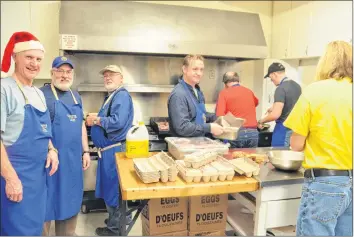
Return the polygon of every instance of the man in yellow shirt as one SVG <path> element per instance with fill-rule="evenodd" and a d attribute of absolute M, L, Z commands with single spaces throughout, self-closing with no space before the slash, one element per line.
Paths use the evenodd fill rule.
<path fill-rule="evenodd" d="M 334 41 L 329 44 L 325 53 L 320 60 L 317 69 L 317 77 L 318 81 L 308 86 L 303 92 L 284 124 L 283 125 L 294 131 L 289 143 L 294 151 L 304 151 L 305 157 L 303 164 L 305 170 L 305 179 L 297 224 L 297 235 L 320 235 L 329 236 L 333 235 L 348 236 L 353 236 L 352 225 L 352 143 L 352 81 L 353 75 L 352 52 L 352 45 L 342 41 Z"/>

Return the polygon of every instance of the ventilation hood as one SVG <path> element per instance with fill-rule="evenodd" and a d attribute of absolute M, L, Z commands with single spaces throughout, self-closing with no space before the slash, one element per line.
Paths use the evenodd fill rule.
<path fill-rule="evenodd" d="M 121 1 L 62 1 L 60 12 L 60 34 L 77 35 L 77 47 L 70 50 L 75 51 L 110 53 L 126 53 L 156 55 L 173 55 L 200 54 L 208 57 L 242 59 L 262 59 L 267 57 L 268 50 L 258 14 L 197 8 L 146 3 Z M 62 46 L 62 50 L 70 51 Z"/>

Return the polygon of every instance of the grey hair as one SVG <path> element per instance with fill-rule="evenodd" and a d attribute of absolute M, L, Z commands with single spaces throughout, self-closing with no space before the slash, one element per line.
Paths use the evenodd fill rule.
<path fill-rule="evenodd" d="M 223 77 L 223 83 L 226 84 L 230 82 L 240 82 L 240 80 L 239 76 L 237 72 L 226 72 Z"/>

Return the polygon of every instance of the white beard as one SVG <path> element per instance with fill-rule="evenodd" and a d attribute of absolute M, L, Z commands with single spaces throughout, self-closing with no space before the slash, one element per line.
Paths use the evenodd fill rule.
<path fill-rule="evenodd" d="M 104 85 L 107 91 L 110 92 L 111 92 L 117 89 L 119 87 L 115 84 L 113 83 L 111 84 L 106 84 Z"/>
<path fill-rule="evenodd" d="M 69 91 L 73 83 L 73 81 L 71 81 L 67 83 L 57 83 L 54 79 L 54 86 L 60 90 L 63 91 Z"/>

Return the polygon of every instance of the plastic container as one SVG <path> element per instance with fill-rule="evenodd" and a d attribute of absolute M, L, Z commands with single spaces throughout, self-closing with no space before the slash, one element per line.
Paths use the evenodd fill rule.
<path fill-rule="evenodd" d="M 126 157 L 129 158 L 145 158 L 149 157 L 149 136 L 148 131 L 146 127 L 143 122 L 139 122 L 139 124 L 135 126 L 134 126 L 130 129 L 129 130 L 126 137 Z"/>
<path fill-rule="evenodd" d="M 229 144 L 224 144 L 219 141 L 213 140 L 209 138 L 203 137 L 180 138 L 176 137 L 166 137 L 165 140 L 168 144 L 168 150 L 171 155 L 176 159 L 179 160 L 183 160 L 186 154 L 189 154 L 194 152 L 201 151 L 207 149 L 210 151 L 214 151 L 221 155 L 223 154 L 227 154 L 229 149 Z"/>

